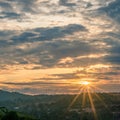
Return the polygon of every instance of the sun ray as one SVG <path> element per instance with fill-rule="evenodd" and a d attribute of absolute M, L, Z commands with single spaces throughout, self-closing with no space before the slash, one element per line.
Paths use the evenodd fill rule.
<path fill-rule="evenodd" d="M 106 108 L 106 110 L 110 111 L 107 105 L 103 100 L 99 95 L 99 94 L 96 93 L 103 93 L 101 92 L 106 93 L 108 92 L 106 91 L 105 90 L 98 87 L 97 84 L 93 83 L 94 82 L 84 81 L 80 81 L 79 84 L 80 85 L 79 92 L 74 98 L 68 107 L 67 110 L 68 111 L 70 110 L 80 95 L 82 95 L 82 98 L 80 100 L 81 106 L 78 106 L 82 109 L 81 116 L 81 120 L 83 119 L 85 114 L 86 114 L 86 107 L 87 109 L 89 104 L 90 104 L 91 110 L 93 114 L 94 120 L 99 120 L 97 112 L 95 105 L 96 102 L 94 100 L 100 101 L 102 105 Z"/>
<path fill-rule="evenodd" d="M 83 89 L 83 94 L 82 103 L 82 107 L 81 105 L 82 109 L 81 120 L 83 120 L 84 113 L 83 109 L 85 108 L 86 98 L 86 89 Z"/>
<path fill-rule="evenodd" d="M 97 93 L 94 93 L 94 94 L 98 99 L 104 106 L 109 112 L 110 110 L 107 105 Z"/>
<path fill-rule="evenodd" d="M 75 97 L 68 107 L 67 110 L 71 110 L 70 109 L 76 101 L 79 96 L 81 95 L 83 88 L 81 88 L 79 92 Z"/>
<path fill-rule="evenodd" d="M 94 116 L 95 120 L 99 120 L 98 119 L 96 111 L 92 97 L 90 91 L 87 89 L 89 99 L 91 106 Z"/>
<path fill-rule="evenodd" d="M 86 92 L 87 91 L 83 90 L 83 94 L 82 103 L 82 108 L 86 107 L 85 106 L 86 96 Z"/>

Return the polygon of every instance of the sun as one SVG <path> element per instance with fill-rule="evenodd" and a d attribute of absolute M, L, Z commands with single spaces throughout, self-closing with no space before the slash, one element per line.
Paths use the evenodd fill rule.
<path fill-rule="evenodd" d="M 91 83 L 87 81 L 83 81 L 79 83 L 82 85 L 87 86 L 91 85 L 89 84 Z"/>

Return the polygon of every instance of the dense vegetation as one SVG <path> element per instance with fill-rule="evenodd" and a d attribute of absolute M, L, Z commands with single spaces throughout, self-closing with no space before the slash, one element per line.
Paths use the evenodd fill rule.
<path fill-rule="evenodd" d="M 10 111 L 4 107 L 0 107 L 0 120 L 37 120 L 32 117 L 18 112 L 12 111 Z"/>
<path fill-rule="evenodd" d="M 1 106 L 7 107 L 4 109 L 1 107 L 0 118 L 2 120 L 34 120 L 35 117 L 38 120 L 119 120 L 120 118 L 120 94 L 116 93 L 99 93 L 96 95 L 95 93 L 91 93 L 92 101 L 93 105 L 94 103 L 94 108 L 90 108 L 92 107 L 88 94 L 86 93 L 85 97 L 84 104 L 82 103 L 84 94 L 82 94 L 79 96 L 77 98 L 74 102 L 75 103 L 72 102 L 76 96 L 77 95 L 47 95 L 29 96 L 16 93 L 11 93 L 2 91 L 0 95 L 0 98 L 2 98 L 0 101 L 0 106 Z M 4 96 L 4 100 L 2 96 L 2 94 Z M 94 110 L 95 107 L 95 112 Z"/>

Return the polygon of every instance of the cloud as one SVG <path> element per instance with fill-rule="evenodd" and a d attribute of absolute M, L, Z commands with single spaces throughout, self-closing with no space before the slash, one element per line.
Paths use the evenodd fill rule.
<path fill-rule="evenodd" d="M 46 81 L 43 82 L 39 81 L 37 82 L 25 82 L 27 83 L 23 82 L 3 82 L 2 84 L 10 85 L 21 86 L 28 86 L 41 85 L 51 85 L 49 84 L 53 85 L 56 85 L 63 84 L 59 82 L 52 82 L 54 83 L 50 82 L 44 82 Z M 68 83 L 64 83 L 65 84 L 70 84 Z"/>
<path fill-rule="evenodd" d="M 77 24 L 69 24 L 69 25 L 58 27 L 54 27 L 50 28 L 50 27 L 43 28 L 29 29 L 31 30 L 16 32 L 18 31 L 1 31 L 2 40 L 1 41 L 1 53 L 3 52 L 3 54 L 1 54 L 1 57 L 2 64 L 7 64 L 12 65 L 21 64 L 25 65 L 26 64 L 35 64 L 39 65 L 43 67 L 61 67 L 82 66 L 87 66 L 91 64 L 96 64 L 102 62 L 102 57 L 96 58 L 88 57 L 89 55 L 93 54 L 100 54 L 98 53 L 104 54 L 105 50 L 104 46 L 101 48 L 95 44 L 98 42 L 99 41 L 93 40 L 93 44 L 91 44 L 91 41 L 86 40 L 76 37 L 76 33 L 82 35 L 82 33 L 86 34 L 90 33 L 89 32 L 85 26 Z M 72 59 L 71 64 L 70 62 L 62 63 L 60 61 L 67 58 L 68 57 Z M 6 47 L 2 47 L 3 43 Z M 71 38 L 68 36 L 72 36 Z"/>
<path fill-rule="evenodd" d="M 13 12 L 2 12 L 0 18 L 3 19 L 5 18 L 14 19 L 20 18 L 21 15 Z"/>
<path fill-rule="evenodd" d="M 5 0 L 7 1 L 0 2 L 1 11 L 0 16 L 0 18 L 5 19 L 5 18 L 12 19 L 17 19 L 19 20 L 24 18 L 24 16 L 28 16 L 25 14 L 29 13 L 34 14 L 38 12 L 38 8 L 37 10 L 38 7 L 36 7 L 36 2 L 33 0 Z"/>
<path fill-rule="evenodd" d="M 68 86 L 68 91 L 71 92 L 74 87 L 70 89 L 69 85 L 65 82 L 65 88 L 63 83 L 60 83 L 65 80 L 68 82 L 72 81 L 72 79 L 78 80 L 90 80 L 93 82 L 107 81 L 108 82 L 113 81 L 119 77 L 120 69 L 120 52 L 119 54 L 120 45 L 119 38 L 120 40 L 119 17 L 119 0 L 95 0 L 90 1 L 86 0 L 50 0 L 52 1 L 44 0 L 7 0 L 3 1 L 0 1 L 1 12 L 0 15 L 1 20 L 0 24 L 1 28 L 0 35 L 0 63 L 1 81 L 5 80 L 2 85 L 7 88 L 9 86 L 14 86 L 14 89 L 24 92 L 38 92 L 43 89 L 44 93 L 46 88 L 51 91 L 53 87 L 55 87 L 54 91 L 61 86 L 64 91 Z M 65 75 L 64 70 L 60 73 L 54 68 L 64 69 L 68 69 Z M 24 83 L 23 80 L 29 80 L 29 75 L 33 75 L 30 79 L 32 81 Z M 46 76 L 42 78 L 41 75 L 45 74 L 43 71 L 45 71 Z M 33 85 L 38 87 L 36 89 L 32 88 L 32 84 Z M 53 69 L 53 71 L 48 72 L 47 69 Z M 24 77 L 24 73 L 31 73 L 25 76 Z M 79 73 L 76 69 L 80 69 Z M 48 74 L 51 74 L 50 78 Z M 19 80 L 15 80 L 17 77 Z M 22 89 L 21 86 L 25 86 Z M 33 73 L 36 77 L 34 78 Z M 73 71 L 69 73 L 68 71 Z M 22 80 L 19 79 L 23 78 Z"/>
<path fill-rule="evenodd" d="M 65 80 L 76 79 L 80 78 L 76 75 L 75 71 L 74 73 L 70 73 L 62 74 L 53 74 L 52 76 L 60 78 L 58 79 L 60 80 Z"/>
<path fill-rule="evenodd" d="M 12 10 L 12 6 L 7 2 L 3 1 L 1 2 L 0 0 L 0 7 L 4 10 L 11 11 Z"/>
<path fill-rule="evenodd" d="M 120 64 L 120 51 L 119 53 L 120 47 L 120 43 L 119 39 L 120 39 L 119 33 L 115 32 L 117 33 L 112 32 L 114 33 L 108 33 L 109 39 L 107 39 L 105 40 L 106 44 L 110 46 L 107 50 L 106 48 L 106 50 L 108 54 L 109 55 L 104 56 L 104 59 L 111 64 L 116 65 Z"/>
<path fill-rule="evenodd" d="M 42 28 L 28 29 L 24 31 L 12 30 L 1 30 L 0 33 L 1 38 L 0 39 L 1 40 L 5 41 L 6 39 L 7 41 L 12 40 L 14 43 L 13 44 L 28 42 L 43 41 L 50 41 L 58 38 L 61 39 L 59 38 L 64 39 L 62 38 L 68 35 L 71 35 L 77 32 L 87 32 L 86 26 L 85 28 L 83 25 L 77 24 L 69 24 L 69 25 L 58 27 L 50 27 Z M 7 36 L 7 40 L 6 38 Z"/>
<path fill-rule="evenodd" d="M 110 55 L 105 57 L 106 60 L 112 64 L 117 64 L 115 65 L 120 64 L 120 55 L 119 54 L 117 55 Z"/>
<path fill-rule="evenodd" d="M 69 2 L 69 0 L 59 0 L 59 4 L 65 6 L 69 6 L 67 7 L 71 6 L 69 7 L 73 6 L 76 6 L 76 3 L 72 2 Z"/>
<path fill-rule="evenodd" d="M 30 31 L 32 32 L 25 32 L 18 36 L 13 37 L 12 39 L 16 42 L 26 42 L 31 41 L 29 42 L 40 41 L 49 41 L 59 38 L 65 37 L 66 35 L 70 35 L 75 33 L 76 32 L 80 32 L 78 31 L 82 32 L 86 32 L 87 30 L 84 26 L 77 24 L 71 24 L 69 25 L 60 27 L 46 28 L 37 28 Z"/>
<path fill-rule="evenodd" d="M 118 0 L 116 0 L 108 4 L 108 6 L 100 8 L 99 10 L 102 12 L 104 12 L 111 18 L 117 21 L 118 22 L 120 22 L 120 13 L 119 15 L 120 7 L 120 1 Z"/>
<path fill-rule="evenodd" d="M 68 56 L 72 57 L 76 56 L 80 54 L 84 54 L 84 52 L 89 54 L 89 49 L 91 49 L 87 43 L 78 40 L 74 40 L 73 38 L 73 41 L 61 40 L 70 35 L 74 35 L 74 33 L 79 32 L 87 32 L 87 30 L 84 26 L 75 24 L 71 24 L 69 25 L 60 27 L 46 28 L 38 28 L 22 32 L 16 31 L 1 31 L 0 34 L 2 36 L 1 39 L 1 60 L 3 64 L 28 64 L 32 63 L 39 64 L 43 66 L 55 66 L 59 60 L 63 58 Z M 70 54 L 74 51 L 74 55 Z M 84 49 L 86 50 L 81 50 Z"/>

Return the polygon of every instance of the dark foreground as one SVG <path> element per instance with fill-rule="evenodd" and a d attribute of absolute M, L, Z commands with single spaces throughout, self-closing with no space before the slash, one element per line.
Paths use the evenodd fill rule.
<path fill-rule="evenodd" d="M 3 91 L 0 91 L 0 120 L 120 120 L 120 94 L 118 93 L 93 93 L 87 94 L 89 93 L 84 93 L 80 95 L 44 95 L 32 96 L 24 95 L 17 93 L 11 93 Z"/>

